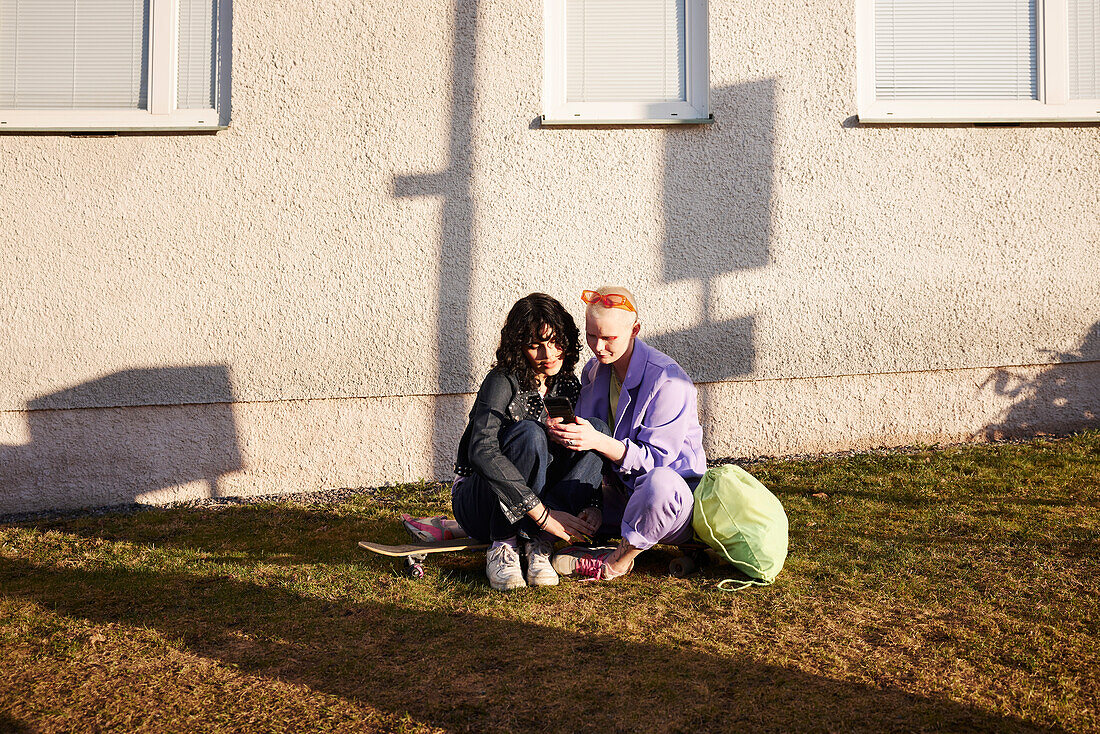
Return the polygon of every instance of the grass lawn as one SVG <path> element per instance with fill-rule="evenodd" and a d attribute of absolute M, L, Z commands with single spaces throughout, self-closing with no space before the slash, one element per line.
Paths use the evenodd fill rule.
<path fill-rule="evenodd" d="M 504 594 L 489 590 L 479 554 L 434 556 L 420 582 L 402 577 L 395 562 L 357 550 L 358 539 L 404 540 L 397 514 L 449 512 L 447 486 L 428 483 L 387 488 L 341 505 L 274 504 L 223 508 L 159 509 L 133 514 L 0 525 L 0 731 L 595 731 L 1100 731 L 1100 431 L 1063 439 L 746 465 L 781 498 L 791 522 L 790 556 L 775 585 L 729 594 L 715 588 L 721 569 L 678 581 L 666 575 L 671 548 L 644 553 L 632 575 L 607 584 L 577 582 Z"/>

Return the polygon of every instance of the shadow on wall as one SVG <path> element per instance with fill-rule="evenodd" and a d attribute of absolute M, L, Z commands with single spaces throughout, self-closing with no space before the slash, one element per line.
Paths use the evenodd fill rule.
<path fill-rule="evenodd" d="M 695 328 L 645 338 L 678 360 L 698 383 L 750 374 L 754 367 L 754 316 L 718 320 L 714 313 L 716 279 L 726 273 L 763 267 L 769 263 L 774 169 L 775 83 L 769 79 L 713 89 L 711 97 L 719 121 L 715 125 L 667 130 L 663 172 L 665 234 L 662 241 L 662 276 L 669 282 L 702 283 L 701 321 Z M 474 373 L 470 351 L 469 298 L 473 261 L 472 159 L 475 152 L 472 125 L 477 70 L 478 0 L 457 0 L 454 6 L 454 35 L 450 68 L 442 71 L 450 83 L 448 163 L 442 170 L 426 175 L 397 176 L 392 180 L 395 197 L 440 197 L 442 205 L 438 261 L 437 372 L 435 395 L 465 393 L 482 375 Z M 437 400 L 432 436 L 436 475 L 447 475 L 465 418 L 448 410 Z"/>
<path fill-rule="evenodd" d="M 147 493 L 198 481 L 206 484 L 208 496 L 219 496 L 218 477 L 244 468 L 232 407 L 234 397 L 228 368 L 222 364 L 185 367 L 125 370 L 32 400 L 27 405 L 30 442 L 22 445 L 0 445 L 0 513 L 101 506 L 135 501 Z M 163 395 L 172 395 L 173 405 L 157 405 Z"/>
<path fill-rule="evenodd" d="M 1054 433 L 1066 433 L 1100 426 L 1100 321 L 1093 324 L 1074 351 L 1066 353 L 1048 350 L 1056 364 L 1045 368 L 1035 377 L 1022 376 L 1008 369 L 999 369 L 979 386 L 979 391 L 992 390 L 998 397 L 1007 397 L 1015 401 L 997 419 L 975 434 L 973 438 L 995 439 L 1033 436 Z"/>
<path fill-rule="evenodd" d="M 716 319 L 716 279 L 728 273 L 765 267 L 769 263 L 774 170 L 775 83 L 770 79 L 712 89 L 712 106 L 718 121 L 714 125 L 684 130 L 668 130 L 664 167 L 663 187 L 665 232 L 661 250 L 663 279 L 671 283 L 701 282 L 701 322 L 695 327 L 647 338 L 652 344 L 676 359 L 696 382 L 718 381 L 752 373 L 755 361 L 754 318 L 752 314 L 732 319 Z"/>
<path fill-rule="evenodd" d="M 477 70 L 478 0 L 456 0 L 454 5 L 451 67 L 441 67 L 441 75 L 450 82 L 448 163 L 441 171 L 424 175 L 395 176 L 393 180 L 394 197 L 439 197 L 442 205 L 438 252 L 437 306 L 435 350 L 438 357 L 436 376 L 434 417 L 431 435 L 436 476 L 449 476 L 465 417 L 456 415 L 437 397 L 468 392 L 471 379 L 481 379 L 474 375 L 470 347 L 472 336 L 469 323 L 474 237 L 473 173 L 474 137 L 472 131 Z"/>
<path fill-rule="evenodd" d="M 751 374 L 755 366 L 755 315 L 750 314 L 726 320 L 716 315 L 718 300 L 716 280 L 725 274 L 766 267 L 770 260 L 775 148 L 774 136 L 776 109 L 774 80 L 769 79 L 712 89 L 711 97 L 717 123 L 687 130 L 671 129 L 667 135 L 663 184 L 665 231 L 662 247 L 662 274 L 667 283 L 701 283 L 700 323 L 688 329 L 644 338 L 678 361 L 696 383 L 720 381 Z M 711 415 L 732 409 L 730 405 L 717 406 L 704 397 L 699 406 L 701 423 L 706 434 Z"/>

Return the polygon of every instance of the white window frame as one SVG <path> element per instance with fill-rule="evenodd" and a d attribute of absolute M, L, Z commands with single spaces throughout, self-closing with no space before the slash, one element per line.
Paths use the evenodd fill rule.
<path fill-rule="evenodd" d="M 874 0 L 856 0 L 857 16 L 857 86 L 858 116 L 861 123 L 961 123 L 984 122 L 1041 122 L 1048 121 L 1079 122 L 1100 121 L 1100 100 L 1068 100 L 1068 0 L 1036 0 L 1037 30 L 1038 100 L 876 100 L 875 95 Z"/>
<path fill-rule="evenodd" d="M 544 0 L 544 76 L 542 125 L 627 124 L 697 124 L 714 122 L 710 112 L 709 66 L 707 0 L 685 0 L 685 71 L 686 101 L 670 102 L 617 101 L 613 102 L 566 102 L 566 30 L 565 0 Z"/>
<path fill-rule="evenodd" d="M 178 44 L 180 0 L 150 0 L 148 71 L 148 109 L 84 109 L 68 110 L 46 109 L 22 109 L 0 110 L 0 132 L 109 132 L 132 131 L 185 131 L 225 129 L 229 123 L 229 105 L 232 0 L 220 0 L 218 4 L 218 43 L 215 98 L 215 107 L 208 109 L 177 109 Z"/>

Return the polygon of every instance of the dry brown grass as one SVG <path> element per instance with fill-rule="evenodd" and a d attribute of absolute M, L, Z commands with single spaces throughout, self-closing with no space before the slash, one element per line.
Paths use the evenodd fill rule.
<path fill-rule="evenodd" d="M 636 573 L 608 585 L 573 583 L 505 595 L 487 589 L 478 556 L 450 555 L 431 562 L 427 578 L 418 582 L 399 577 L 391 561 L 359 553 L 354 542 L 363 537 L 398 540 L 396 513 L 445 510 L 446 492 L 429 484 L 394 488 L 384 497 L 321 509 L 286 504 L 219 510 L 158 510 L 134 515 L 0 526 L 0 730 L 30 731 L 759 731 L 1096 731 L 1100 566 L 1100 433 L 1065 440 L 814 461 L 762 463 L 750 468 L 782 498 L 791 521 L 791 555 L 775 586 L 729 595 L 715 589 L 715 574 L 676 581 L 663 573 L 672 551 L 659 549 L 643 555 Z"/>

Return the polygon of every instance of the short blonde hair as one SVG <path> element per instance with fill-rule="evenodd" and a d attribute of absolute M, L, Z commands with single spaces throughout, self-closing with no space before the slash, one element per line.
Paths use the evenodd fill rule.
<path fill-rule="evenodd" d="M 605 285 L 593 290 L 604 296 L 615 294 L 625 296 L 629 301 L 635 310 L 635 317 L 640 319 L 640 308 L 637 300 L 633 293 L 624 286 L 609 285 Z M 588 304 L 588 309 L 598 309 L 602 311 L 611 310 L 599 303 Z"/>

